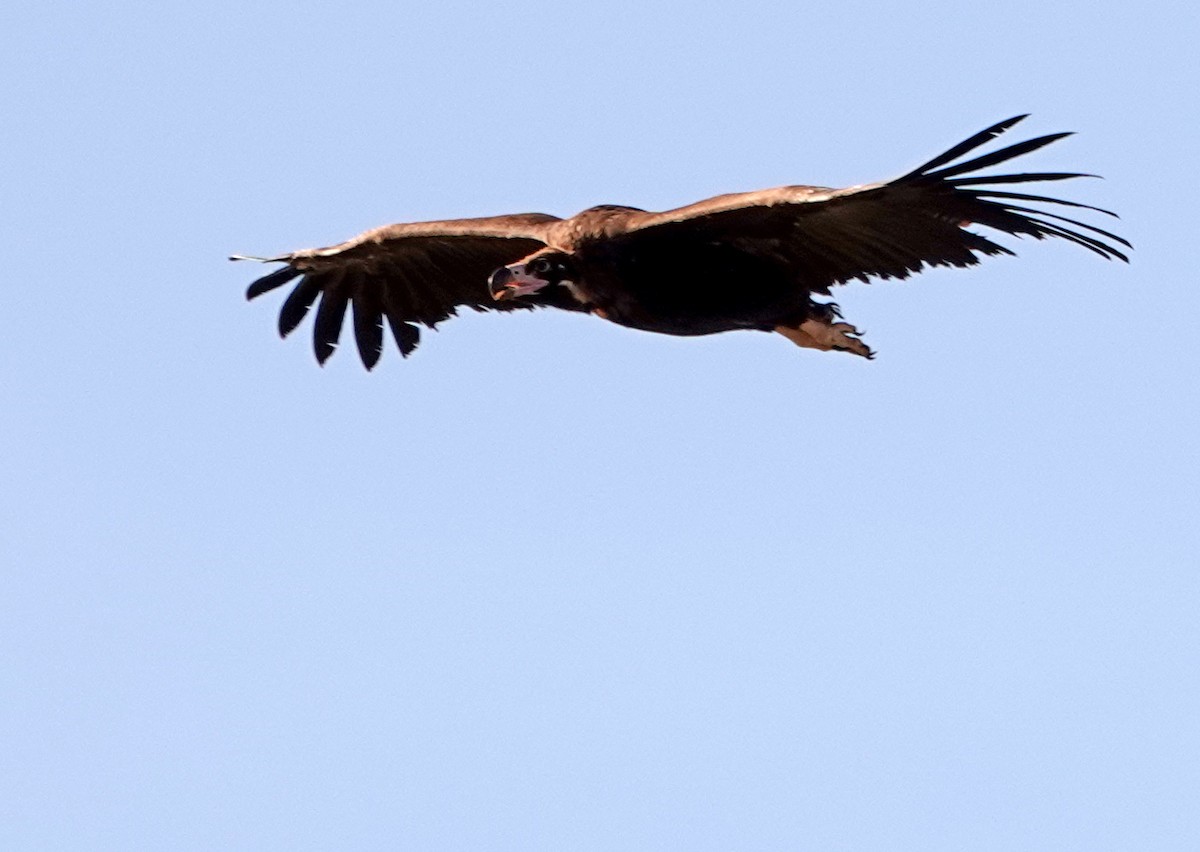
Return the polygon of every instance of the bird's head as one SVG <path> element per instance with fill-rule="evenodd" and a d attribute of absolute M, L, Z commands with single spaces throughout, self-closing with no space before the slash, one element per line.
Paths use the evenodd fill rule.
<path fill-rule="evenodd" d="M 575 266 L 571 255 L 555 250 L 544 250 L 519 262 L 497 269 L 489 278 L 489 289 L 495 301 L 503 301 L 518 297 L 531 295 L 550 285 L 571 285 L 576 281 Z"/>

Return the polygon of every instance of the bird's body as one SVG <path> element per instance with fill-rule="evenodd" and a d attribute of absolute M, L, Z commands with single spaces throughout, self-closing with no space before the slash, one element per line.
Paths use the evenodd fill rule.
<path fill-rule="evenodd" d="M 1127 259 L 1111 242 L 1129 246 L 1124 239 L 1094 226 L 1024 204 L 1030 202 L 1108 211 L 1072 202 L 988 187 L 1078 177 L 1076 173 L 1030 173 L 981 176 L 967 173 L 1031 152 L 1068 134 L 1038 137 L 955 165 L 947 165 L 1014 125 L 1022 116 L 994 125 L 897 180 L 842 189 L 796 186 L 720 196 L 660 214 L 617 205 L 596 206 L 565 220 L 539 213 L 386 226 L 331 248 L 305 250 L 269 259 L 288 265 L 250 285 L 249 299 L 300 277 L 280 311 L 279 332 L 289 334 L 319 298 L 313 345 L 322 364 L 336 346 L 347 305 L 352 306 L 356 339 L 364 365 L 374 367 L 382 350 L 385 317 L 405 357 L 419 341 L 418 323 L 432 327 L 464 305 L 479 310 L 548 307 L 587 312 L 624 326 L 673 335 L 701 335 L 741 329 L 777 331 L 800 346 L 873 356 L 853 326 L 839 320 L 837 305 L 812 299 L 851 279 L 905 278 L 927 266 L 970 266 L 982 255 L 1011 254 L 1010 250 L 966 228 L 973 223 L 1016 235 L 1063 238 L 1107 258 Z"/>

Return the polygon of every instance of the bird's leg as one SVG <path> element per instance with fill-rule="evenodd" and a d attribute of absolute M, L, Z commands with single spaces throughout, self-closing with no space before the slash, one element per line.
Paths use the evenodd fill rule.
<path fill-rule="evenodd" d="M 810 303 L 808 315 L 804 320 L 795 325 L 779 325 L 774 329 L 798 346 L 826 351 L 846 351 L 870 359 L 874 358 L 874 353 L 860 338 L 861 332 L 851 324 L 837 321 L 842 316 L 839 307 L 834 303 Z"/>
<path fill-rule="evenodd" d="M 843 315 L 839 305 L 834 302 L 822 303 L 810 301 L 808 307 L 808 318 L 817 319 L 832 324 L 838 319 L 842 319 Z"/>

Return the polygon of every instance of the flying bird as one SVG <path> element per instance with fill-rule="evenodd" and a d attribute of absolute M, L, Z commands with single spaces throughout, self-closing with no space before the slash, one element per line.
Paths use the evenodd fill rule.
<path fill-rule="evenodd" d="M 567 219 L 536 213 L 389 225 L 339 244 L 266 258 L 239 256 L 230 258 L 287 264 L 249 285 L 248 300 L 296 281 L 280 310 L 277 329 L 286 338 L 317 303 L 313 340 L 316 358 L 322 365 L 337 347 L 347 306 L 351 307 L 357 351 L 369 371 L 383 352 L 385 320 L 404 358 L 419 345 L 421 325 L 432 328 L 464 306 L 480 311 L 550 307 L 590 314 L 627 327 L 674 335 L 704 335 L 740 329 L 776 332 L 802 347 L 874 357 L 857 328 L 843 320 L 836 302 L 814 300 L 850 280 L 904 279 L 928 266 L 975 266 L 981 257 L 1014 252 L 969 228 L 976 225 L 1017 236 L 1064 239 L 1108 259 L 1129 260 L 1118 246 L 1132 248 L 1127 240 L 1093 225 L 1031 205 L 1055 205 L 1117 215 L 1093 206 L 1001 187 L 1090 176 L 1072 172 L 1036 172 L 981 175 L 978 171 L 1035 151 L 1070 134 L 1045 135 L 962 160 L 1028 116 L 1017 116 L 989 127 L 897 179 L 845 188 L 793 186 L 722 195 L 662 213 L 615 205 L 595 206 Z"/>

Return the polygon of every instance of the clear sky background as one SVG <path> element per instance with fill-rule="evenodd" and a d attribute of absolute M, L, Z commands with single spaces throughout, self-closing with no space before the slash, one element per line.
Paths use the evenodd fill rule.
<path fill-rule="evenodd" d="M 1200 849 L 1200 414 L 1196 344 L 1197 14 L 1192 4 L 1003 3 L 349 3 L 89 4 L 8 0 L 0 13 L 0 230 L 5 248 L 0 337 L 0 849 L 173 849 L 1188 850 Z M 838 300 L 880 354 L 876 362 L 798 349 L 776 336 L 657 337 L 576 315 L 466 316 L 447 323 L 405 362 L 393 350 L 367 375 L 350 347 L 318 369 L 307 336 L 275 337 L 276 295 L 247 306 L 243 288 L 260 270 L 224 258 L 327 244 L 387 222 L 539 210 L 564 215 L 604 201 L 664 209 L 722 192 L 791 183 L 850 184 L 894 177 L 992 122 L 1032 111 L 1013 140 L 1066 129 L 1081 132 L 1025 161 L 1028 168 L 1096 171 L 1108 179 L 1057 185 L 1069 197 L 1120 211 L 1118 230 L 1137 244 L 1133 265 L 1107 263 L 1067 243 L 1018 243 L 1020 258 L 840 291 Z"/>

